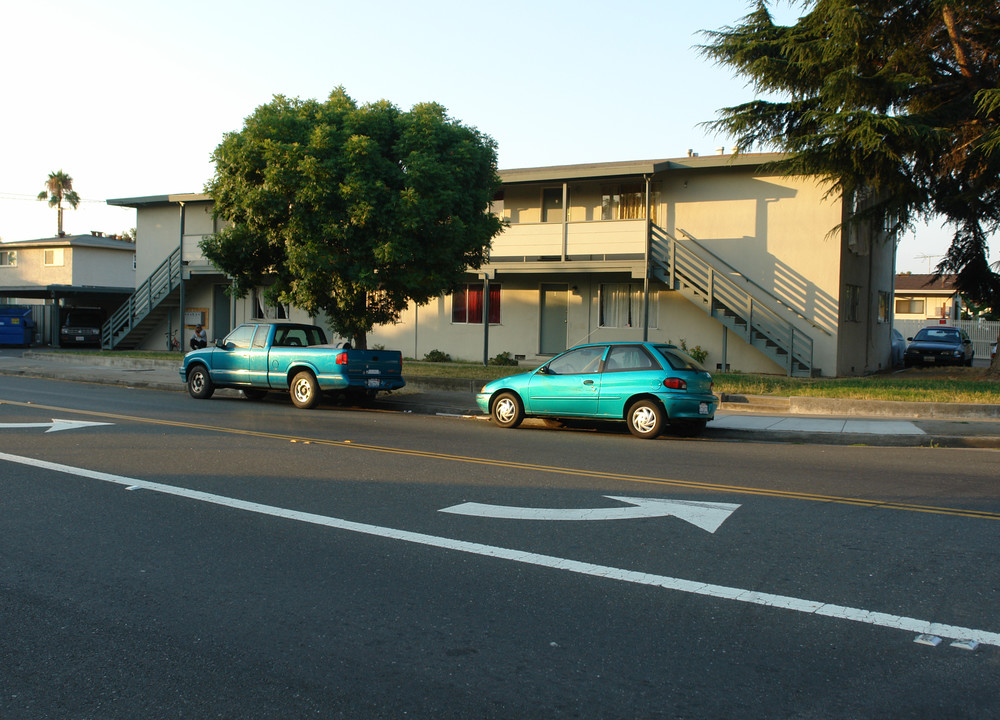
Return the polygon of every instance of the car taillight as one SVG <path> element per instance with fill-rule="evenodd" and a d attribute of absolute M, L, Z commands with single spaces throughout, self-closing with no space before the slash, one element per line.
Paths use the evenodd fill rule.
<path fill-rule="evenodd" d="M 344 365 L 348 364 L 348 356 L 347 352 L 341 352 L 336 355 L 335 360 L 336 365 Z"/>
<path fill-rule="evenodd" d="M 687 389 L 687 384 L 683 379 L 677 378 L 671 377 L 673 378 L 667 378 L 663 381 L 663 385 L 667 388 L 677 390 L 683 390 Z"/>

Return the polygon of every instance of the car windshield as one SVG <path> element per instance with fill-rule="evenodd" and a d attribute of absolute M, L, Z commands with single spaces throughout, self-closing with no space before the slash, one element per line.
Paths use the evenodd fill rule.
<path fill-rule="evenodd" d="M 704 367 L 690 356 L 675 348 L 663 345 L 655 346 L 657 351 L 674 370 L 689 370 L 704 371 Z"/>
<path fill-rule="evenodd" d="M 919 331 L 913 341 L 950 342 L 958 342 L 960 339 L 959 332 L 953 329 L 926 328 Z"/>
<path fill-rule="evenodd" d="M 96 310 L 71 310 L 65 315 L 64 326 L 99 326 L 103 324 L 102 312 Z"/>

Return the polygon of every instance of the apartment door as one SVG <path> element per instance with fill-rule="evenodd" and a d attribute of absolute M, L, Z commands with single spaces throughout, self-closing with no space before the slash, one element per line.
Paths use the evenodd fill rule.
<path fill-rule="evenodd" d="M 220 339 L 226 336 L 231 330 L 231 301 L 230 297 L 225 291 L 227 286 L 223 285 L 215 285 L 213 289 L 213 310 L 211 324 L 208 329 L 209 333 L 209 341 L 210 345 L 216 338 Z"/>
<path fill-rule="evenodd" d="M 542 284 L 540 290 L 540 355 L 556 355 L 567 348 L 567 326 L 568 286 L 564 284 Z"/>

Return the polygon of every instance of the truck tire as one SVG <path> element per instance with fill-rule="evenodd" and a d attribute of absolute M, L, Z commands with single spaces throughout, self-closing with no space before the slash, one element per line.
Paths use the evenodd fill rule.
<path fill-rule="evenodd" d="M 213 394 L 215 389 L 207 368 L 203 365 L 197 364 L 188 372 L 187 379 L 187 389 L 192 397 L 198 399 L 209 399 Z"/>
<path fill-rule="evenodd" d="M 308 371 L 301 371 L 293 377 L 290 387 L 290 392 L 292 401 L 295 406 L 302 409 L 310 409 L 316 406 L 320 398 L 320 392 L 318 384 L 312 373 Z"/>

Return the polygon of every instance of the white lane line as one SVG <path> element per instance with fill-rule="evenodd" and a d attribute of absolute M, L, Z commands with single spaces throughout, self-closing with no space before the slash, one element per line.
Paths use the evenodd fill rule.
<path fill-rule="evenodd" d="M 970 642 L 1000 647 L 1000 633 L 939 623 L 902 616 L 773 594 L 571 560 L 558 557 L 378 526 L 256 503 L 194 490 L 4 453 L 0 453 L 0 460 L 122 485 L 129 489 L 143 489 L 214 504 L 240 510 L 374 536 L 500 559 L 613 580 L 662 588 L 681 592 L 822 616 L 926 635 L 934 635 L 957 641 Z"/>

